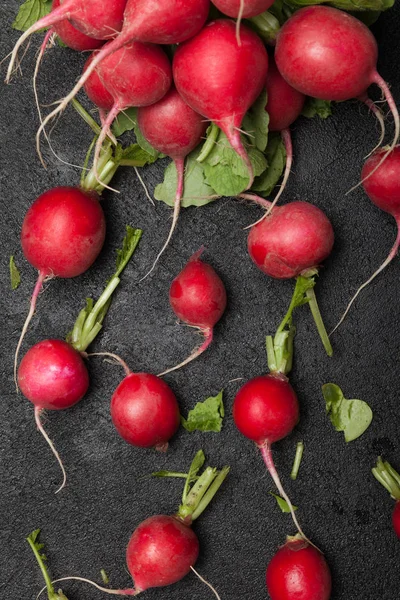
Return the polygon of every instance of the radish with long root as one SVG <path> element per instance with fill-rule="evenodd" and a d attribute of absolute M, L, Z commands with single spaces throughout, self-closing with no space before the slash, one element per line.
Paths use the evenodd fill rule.
<path fill-rule="evenodd" d="M 395 505 L 392 514 L 392 523 L 393 529 L 398 538 L 400 539 L 400 475 L 387 461 L 383 461 L 381 457 L 378 457 L 377 464 L 372 470 L 372 473 L 377 480 L 385 487 L 395 501 Z"/>
<path fill-rule="evenodd" d="M 18 56 L 18 52 L 22 44 L 34 33 L 43 29 L 56 26 L 66 20 L 70 21 L 73 26 L 87 36 L 92 37 L 96 40 L 105 40 L 113 38 L 121 31 L 127 0 L 112 0 L 105 3 L 100 0 L 64 0 L 56 5 L 51 12 L 40 19 L 21 35 L 12 52 L 10 61 L 6 77 L 7 84 L 11 79 Z"/>
<path fill-rule="evenodd" d="M 300 536 L 288 536 L 286 542 L 275 554 L 269 563 L 266 572 L 266 587 L 271 600 L 330 600 L 332 585 L 330 569 L 323 554 Z"/>
<path fill-rule="evenodd" d="M 122 250 L 118 250 L 117 268 L 97 302 L 93 303 L 91 299 L 87 301 L 87 305 L 79 314 L 73 329 L 67 341 L 56 339 L 50 339 L 39 342 L 29 349 L 22 359 L 18 369 L 18 384 L 24 396 L 34 404 L 35 408 L 34 414 L 37 427 L 46 440 L 58 461 L 63 474 L 63 482 L 57 492 L 63 488 L 66 482 L 66 473 L 61 460 L 52 442 L 42 426 L 41 417 L 45 410 L 61 410 L 71 407 L 81 400 L 86 393 L 89 386 L 89 375 L 83 359 L 86 357 L 86 350 L 101 330 L 103 321 L 110 305 L 112 295 L 120 282 L 120 276 L 133 254 L 142 234 L 141 230 L 127 227 L 127 234 L 124 240 Z"/>
<path fill-rule="evenodd" d="M 131 42 L 104 58 L 85 83 L 85 90 L 90 99 L 102 110 L 109 111 L 102 124 L 102 130 L 98 138 L 95 149 L 93 167 L 96 172 L 102 146 L 113 122 L 119 113 L 131 107 L 140 107 L 155 104 L 168 92 L 172 82 L 172 72 L 169 60 L 163 49 L 152 44 L 145 44 L 138 42 Z M 89 57 L 84 69 L 84 73 L 90 69 L 90 65 L 96 60 L 97 51 Z"/>
<path fill-rule="evenodd" d="M 178 221 L 181 204 L 181 200 L 184 190 L 184 168 L 185 158 L 201 141 L 207 129 L 207 124 L 201 115 L 194 111 L 182 98 L 173 86 L 170 91 L 160 100 L 152 105 L 139 108 L 137 112 L 137 119 L 138 125 L 144 137 L 155 149 L 171 158 L 175 163 L 177 174 L 177 185 L 172 222 L 168 237 L 161 250 L 158 254 L 149 273 L 153 270 L 162 254 L 167 247 L 170 241 Z"/>
<path fill-rule="evenodd" d="M 396 256 L 398 252 L 400 243 L 400 146 L 397 145 L 382 164 L 382 157 L 386 155 L 387 149 L 385 148 L 379 150 L 369 157 L 364 164 L 361 175 L 364 190 L 370 199 L 377 207 L 393 216 L 396 222 L 397 228 L 397 233 L 395 241 L 387 257 L 377 270 L 360 286 L 350 301 L 345 311 L 337 324 L 331 333 L 333 333 L 343 322 L 354 302 L 362 290 L 366 288 L 375 278 L 380 273 L 385 269 Z"/>
<path fill-rule="evenodd" d="M 226 307 L 227 298 L 224 284 L 211 265 L 199 260 L 204 249 L 202 248 L 191 257 L 186 265 L 173 281 L 170 288 L 169 296 L 171 307 L 178 318 L 189 325 L 198 329 L 204 336 L 204 342 L 196 349 L 181 363 L 164 371 L 160 376 L 167 374 L 184 366 L 202 354 L 211 344 L 213 337 L 213 328 L 220 319 Z"/>
<path fill-rule="evenodd" d="M 258 97 L 266 82 L 268 67 L 268 55 L 260 38 L 251 30 L 244 25 L 240 25 L 240 34 L 241 46 L 237 44 L 235 26 L 232 21 L 222 19 L 211 22 L 197 35 L 177 48 L 173 60 L 173 75 L 176 88 L 187 104 L 200 114 L 217 125 L 226 135 L 232 147 L 243 160 L 248 170 L 249 178 L 247 188 L 251 187 L 254 179 L 253 168 L 240 136 L 240 128 L 245 114 Z"/>
<path fill-rule="evenodd" d="M 105 588 L 86 578 L 74 576 L 61 578 L 51 582 L 49 577 L 45 575 L 47 569 L 39 552 L 35 552 L 36 558 L 45 577 L 47 586 L 41 590 L 38 596 L 50 586 L 54 590 L 53 584 L 70 580 L 79 581 L 92 585 L 99 590 L 112 595 L 135 596 L 149 589 L 168 586 L 178 582 L 192 571 L 204 583 L 210 588 L 219 600 L 219 596 L 215 589 L 198 574 L 194 567 L 199 555 L 200 545 L 197 536 L 190 526 L 202 514 L 212 500 L 228 474 L 230 468 L 226 466 L 219 470 L 208 466 L 199 474 L 205 460 L 203 452 L 198 451 L 186 476 L 182 500 L 177 512 L 172 515 L 154 515 L 141 522 L 134 531 L 128 543 L 126 551 L 126 564 L 136 587 L 125 589 L 113 589 Z"/>
<path fill-rule="evenodd" d="M 400 135 L 400 121 L 397 107 L 387 84 L 377 71 L 378 48 L 376 40 L 367 26 L 358 19 L 338 9 L 324 6 L 310 6 L 298 10 L 282 27 L 278 34 L 275 52 L 275 58 L 279 71 L 289 84 L 302 93 L 319 99 L 341 101 L 357 98 L 364 102 L 367 89 L 373 83 L 377 84 L 385 96 L 394 119 L 395 131 L 393 139 L 390 145 L 381 156 L 379 165 L 387 158 L 396 145 Z"/>
<path fill-rule="evenodd" d="M 333 352 L 318 306 L 314 290 L 319 266 L 329 255 L 332 249 L 334 241 L 334 234 L 332 226 L 329 220 L 322 210 L 315 206 L 306 202 L 296 201 L 282 206 L 275 206 L 269 215 L 251 228 L 248 237 L 248 249 L 251 259 L 262 272 L 276 279 L 287 279 L 296 278 L 296 285 L 291 305 L 298 300 L 298 286 L 305 294 L 301 291 L 300 296 L 304 300 L 300 303 L 308 303 L 326 352 L 330 357 Z M 250 200 L 254 197 L 247 195 Z"/>

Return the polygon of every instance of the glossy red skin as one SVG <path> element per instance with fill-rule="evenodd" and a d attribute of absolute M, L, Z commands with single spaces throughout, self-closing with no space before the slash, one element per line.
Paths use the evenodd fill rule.
<path fill-rule="evenodd" d="M 274 0 L 244 0 L 244 9 L 242 14 L 242 18 L 249 18 L 260 14 L 268 9 L 274 2 Z M 212 0 L 212 3 L 224 14 L 231 17 L 237 18 L 239 15 L 241 0 Z"/>
<path fill-rule="evenodd" d="M 286 22 L 278 33 L 275 52 L 275 58 L 278 69 L 289 84 L 302 93 L 319 99 L 342 101 L 357 97 L 365 93 L 375 76 L 378 52 L 376 40 L 366 25 L 354 17 L 340 10 L 324 6 L 311 6 L 299 10 Z"/>
<path fill-rule="evenodd" d="M 109 0 L 105 1 L 99 0 L 75 0 L 71 3 L 70 16 L 70 23 L 77 29 L 86 35 L 94 38 L 98 40 L 106 40 L 115 37 L 122 28 L 124 13 L 126 6 L 126 0 Z M 61 6 L 70 2 L 70 0 L 60 0 Z"/>
<path fill-rule="evenodd" d="M 165 445 L 177 430 L 180 424 L 180 416 L 178 404 L 175 395 L 166 383 L 155 375 L 144 373 L 132 373 L 121 382 L 113 394 L 111 402 L 111 416 L 114 424 L 121 437 L 131 445 L 147 448 Z"/>
<path fill-rule="evenodd" d="M 100 74 L 98 69 L 95 69 L 91 74 L 85 83 L 84 86 L 85 91 L 90 100 L 99 108 L 107 111 L 111 110 L 114 104 L 114 99 L 111 93 L 107 89 Z M 93 60 L 95 53 L 93 53 L 89 57 L 84 66 L 83 72 L 85 72 Z"/>
<path fill-rule="evenodd" d="M 208 264 L 200 260 L 197 253 L 189 261 L 173 281 L 170 288 L 169 296 L 171 307 L 178 318 L 187 323 L 204 329 L 213 328 L 221 317 L 226 307 L 227 301 L 226 291 L 223 283 L 213 268 Z"/>
<path fill-rule="evenodd" d="M 292 387 L 287 380 L 271 375 L 264 375 L 252 379 L 242 386 L 236 395 L 233 406 L 233 416 L 236 426 L 243 435 L 258 444 L 267 442 L 271 444 L 284 438 L 293 430 L 299 419 L 299 405 L 297 397 Z"/>
<path fill-rule="evenodd" d="M 400 539 L 400 500 L 398 500 L 395 504 L 394 509 L 392 513 L 392 522 L 393 528 L 398 538 Z"/>
<path fill-rule="evenodd" d="M 140 130 L 148 142 L 159 151 L 175 159 L 184 159 L 200 142 L 206 131 L 208 125 L 201 116 L 188 106 L 173 86 L 166 95 L 156 103 L 146 107 L 139 108 L 137 112 L 137 119 Z"/>
<path fill-rule="evenodd" d="M 301 115 L 305 100 L 305 95 L 298 91 L 288 84 L 279 72 L 276 66 L 274 59 L 270 57 L 267 81 L 266 87 L 267 93 L 267 104 L 265 108 L 269 116 L 269 131 L 281 131 L 288 128 Z"/>
<path fill-rule="evenodd" d="M 194 565 L 198 557 L 199 551 L 199 543 L 196 535 L 191 528 L 173 516 L 158 515 L 149 518 L 142 522 L 135 530 L 128 544 L 126 554 L 127 565 L 135 584 L 135 588 L 137 593 L 153 587 L 160 587 L 172 584 L 180 580 L 190 571 L 190 567 Z"/>
<path fill-rule="evenodd" d="M 104 243 L 106 227 L 104 214 L 99 202 L 97 193 L 88 192 L 72 187 L 57 187 L 46 192 L 37 198 L 28 211 L 23 222 L 21 236 L 21 242 L 23 251 L 30 264 L 43 273 L 64 278 L 74 277 L 83 273 L 89 268 L 97 257 Z"/>
<path fill-rule="evenodd" d="M 375 171 L 370 177 L 369 175 L 375 168 L 382 159 L 382 155 L 386 153 L 385 149 L 379 150 L 369 157 L 364 164 L 361 175 L 362 184 L 365 191 L 372 202 L 381 209 L 397 218 L 400 218 L 400 146 L 396 146 L 381 165 Z M 364 181 L 367 176 L 369 178 Z"/>
<path fill-rule="evenodd" d="M 56 32 L 61 41 L 70 48 L 77 51 L 89 51 L 98 48 L 103 44 L 103 40 L 97 40 L 86 35 L 77 29 L 66 19 L 53 25 L 52 29 Z M 53 0 L 52 6 L 52 10 L 60 6 L 60 0 Z"/>
<path fill-rule="evenodd" d="M 271 600 L 329 600 L 331 593 L 331 574 L 323 554 L 304 540 L 290 540 L 278 550 L 268 565 L 266 573 L 266 585 Z"/>
<path fill-rule="evenodd" d="M 173 61 L 173 75 L 176 88 L 187 104 L 200 114 L 222 127 L 228 125 L 239 128 L 246 112 L 260 94 L 266 82 L 268 67 L 268 56 L 264 46 L 259 37 L 243 24 L 240 30 L 241 46 L 237 44 L 235 22 L 222 19 L 211 22 L 197 35 L 177 49 Z"/>
<path fill-rule="evenodd" d="M 104 88 L 113 99 L 115 104 L 122 109 L 129 107 L 147 106 L 160 100 L 168 91 L 172 82 L 172 72 L 171 65 L 167 56 L 161 47 L 151 44 L 144 44 L 140 42 L 131 42 L 104 58 L 94 71 L 98 78 L 96 89 L 99 94 L 101 82 Z M 105 49 L 111 43 L 104 45 Z M 105 97 L 109 102 L 109 96 Z M 87 61 L 85 68 L 89 65 Z M 102 107 L 106 108 L 104 102 Z M 91 99 L 95 101 L 93 95 Z"/>
<path fill-rule="evenodd" d="M 73 406 L 85 395 L 89 386 L 89 375 L 85 364 L 79 352 L 75 350 L 72 346 L 64 341 L 56 339 L 50 339 L 39 342 L 29 349 L 21 361 L 18 371 L 18 383 L 23 395 L 37 407 L 52 410 L 61 410 Z"/>
<path fill-rule="evenodd" d="M 209 0 L 152 0 L 128 0 L 124 16 L 123 34 L 129 35 L 129 39 L 158 44 L 171 44 L 180 43 L 191 38 L 202 29 L 208 17 L 210 5 Z"/>
<path fill-rule="evenodd" d="M 258 268 L 269 276 L 279 279 L 284 279 L 296 277 L 305 270 L 316 267 L 330 254 L 334 241 L 334 234 L 332 226 L 329 220 L 321 210 L 315 206 L 306 202 L 296 201 L 283 206 L 274 208 L 273 213 L 251 228 L 248 239 L 248 250 L 251 258 Z"/>

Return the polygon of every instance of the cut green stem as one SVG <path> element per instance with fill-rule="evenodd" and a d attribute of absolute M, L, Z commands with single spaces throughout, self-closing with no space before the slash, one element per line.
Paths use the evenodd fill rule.
<path fill-rule="evenodd" d="M 55 590 L 47 568 L 44 561 L 46 560 L 45 556 L 40 552 L 44 545 L 38 542 L 38 538 L 40 533 L 40 529 L 37 529 L 30 534 L 26 539 L 32 550 L 40 568 L 46 585 L 45 589 L 47 590 L 48 600 L 68 600 L 60 589 L 57 593 Z"/>
<path fill-rule="evenodd" d="M 301 440 L 297 444 L 296 448 L 296 452 L 294 461 L 290 477 L 291 477 L 292 480 L 296 480 L 299 470 L 304 450 L 304 444 Z"/>
<path fill-rule="evenodd" d="M 400 474 L 391 466 L 389 462 L 383 461 L 381 457 L 378 457 L 377 464 L 372 470 L 372 473 L 377 480 L 384 486 L 394 500 L 399 501 L 400 499 Z"/>
<path fill-rule="evenodd" d="M 329 337 L 324 324 L 322 318 L 316 298 L 315 293 L 313 288 L 311 288 L 306 291 L 306 295 L 308 299 L 310 308 L 319 334 L 324 347 L 327 354 L 330 358 L 333 354 L 333 349 L 329 339 Z"/>
<path fill-rule="evenodd" d="M 213 149 L 219 135 L 220 131 L 219 127 L 213 123 L 212 123 L 206 140 L 202 147 L 201 151 L 199 155 L 196 160 L 201 163 L 208 157 L 210 153 Z"/>

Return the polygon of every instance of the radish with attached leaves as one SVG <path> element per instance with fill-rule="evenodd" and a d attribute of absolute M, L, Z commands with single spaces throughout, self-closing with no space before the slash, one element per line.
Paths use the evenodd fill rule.
<path fill-rule="evenodd" d="M 67 342 L 56 339 L 52 339 L 41 341 L 30 348 L 21 361 L 18 371 L 18 384 L 24 396 L 35 405 L 35 419 L 38 429 L 45 438 L 58 461 L 63 473 L 63 481 L 59 491 L 64 487 L 66 480 L 66 473 L 60 458 L 53 444 L 45 431 L 41 422 L 41 416 L 44 410 L 61 410 L 71 407 L 81 400 L 86 393 L 89 385 L 89 376 L 83 359 L 87 356 L 86 351 L 101 329 L 103 321 L 110 305 L 112 294 L 119 284 L 121 274 L 134 252 L 141 236 L 142 231 L 128 227 L 122 250 L 118 252 L 117 269 L 95 305 L 92 300 L 88 300 L 86 308 L 82 309 Z"/>
<path fill-rule="evenodd" d="M 372 469 L 372 473 L 377 480 L 385 487 L 395 501 L 395 505 L 392 514 L 392 523 L 393 529 L 398 538 L 400 539 L 400 475 L 387 461 L 383 462 L 380 456 L 377 461 L 377 465 Z"/>

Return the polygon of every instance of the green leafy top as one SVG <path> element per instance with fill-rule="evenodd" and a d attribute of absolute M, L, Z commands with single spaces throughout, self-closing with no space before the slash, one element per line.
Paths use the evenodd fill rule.
<path fill-rule="evenodd" d="M 326 119 L 332 114 L 331 101 L 327 100 L 322 100 L 310 97 L 307 97 L 301 114 L 308 118 L 312 118 L 316 115 L 322 119 Z"/>
<path fill-rule="evenodd" d="M 389 492 L 392 498 L 397 501 L 400 501 L 400 474 L 391 466 L 389 462 L 383 461 L 381 457 L 378 457 L 377 464 L 372 470 L 374 476 Z"/>
<path fill-rule="evenodd" d="M 12 25 L 13 28 L 19 31 L 26 31 L 41 18 L 46 15 L 51 11 L 52 4 L 52 0 L 26 0 L 20 7 L 17 15 Z"/>
<path fill-rule="evenodd" d="M 186 430 L 191 432 L 197 430 L 207 432 L 212 431 L 217 432 L 221 431 L 224 414 L 223 393 L 222 389 L 217 396 L 208 398 L 202 402 L 198 402 L 193 409 L 189 411 L 187 420 L 181 416 L 181 424 Z"/>
<path fill-rule="evenodd" d="M 121 274 L 131 258 L 139 242 L 142 235 L 142 230 L 133 228 L 127 225 L 125 237 L 123 241 L 122 249 L 117 250 L 116 270 L 114 274 L 107 284 L 99 299 L 94 303 L 92 299 L 88 298 L 86 303 L 86 307 L 81 310 L 75 323 L 72 332 L 68 335 L 67 340 L 74 348 L 80 352 L 84 352 L 92 342 L 101 330 L 103 321 L 106 315 L 110 305 L 113 293 L 119 284 Z"/>
<path fill-rule="evenodd" d="M 355 440 L 363 434 L 369 426 L 372 420 L 373 416 L 372 410 L 366 402 L 358 399 L 346 400 L 340 387 L 333 383 L 327 383 L 322 386 L 322 390 L 326 405 L 326 412 L 329 414 L 331 422 L 337 431 L 344 431 L 345 441 L 348 442 Z"/>
<path fill-rule="evenodd" d="M 384 11 L 390 8 L 394 5 L 394 0 L 284 0 L 290 6 L 299 7 L 322 4 L 328 4 L 331 6 L 344 10 L 353 12 L 360 11 Z"/>
<path fill-rule="evenodd" d="M 19 286 L 21 281 L 21 278 L 20 273 L 15 263 L 14 256 L 10 256 L 9 266 L 10 274 L 11 288 L 12 290 L 16 290 Z"/>
<path fill-rule="evenodd" d="M 26 538 L 35 556 L 43 575 L 46 585 L 48 600 L 68 600 L 61 590 L 55 591 L 47 568 L 45 562 L 47 559 L 46 555 L 41 552 L 44 547 L 44 544 L 39 542 L 40 529 L 36 529 Z"/>

